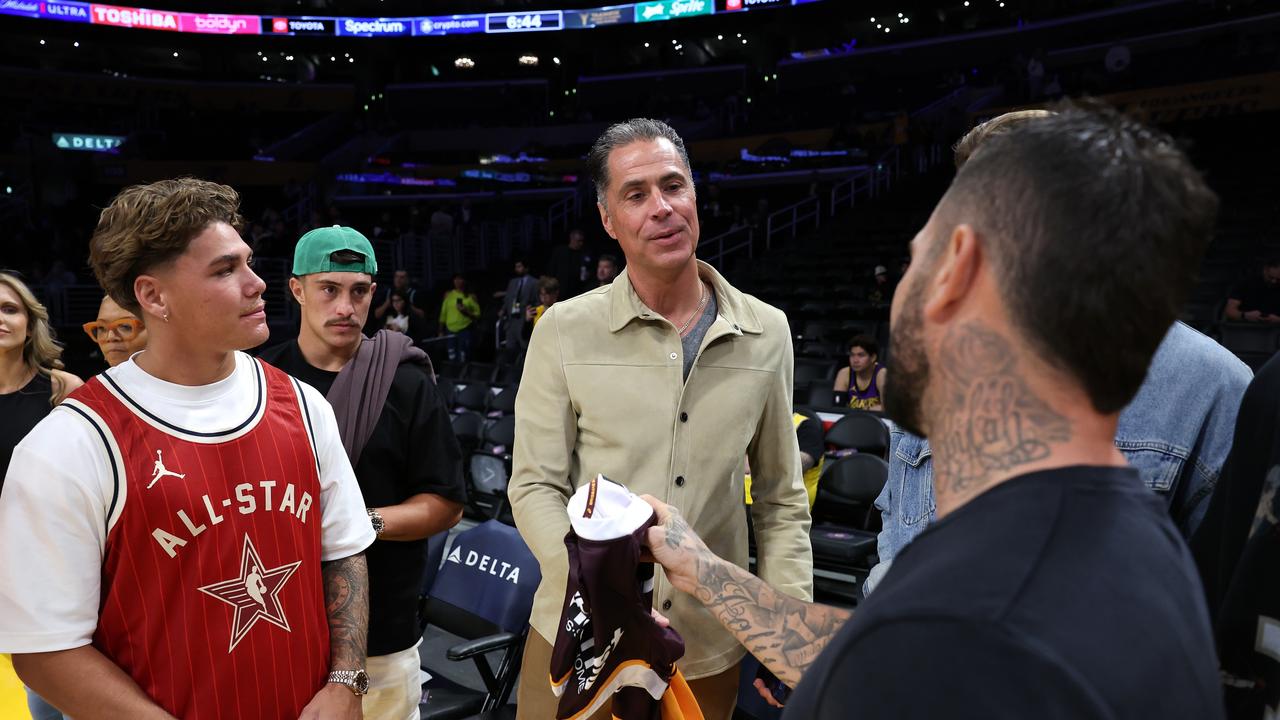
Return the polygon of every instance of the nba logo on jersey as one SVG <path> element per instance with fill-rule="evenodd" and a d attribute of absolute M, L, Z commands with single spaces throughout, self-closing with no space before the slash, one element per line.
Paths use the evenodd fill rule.
<path fill-rule="evenodd" d="M 250 539 L 245 535 L 239 576 L 197 589 L 234 607 L 231 641 L 228 652 L 229 654 L 260 618 L 287 631 L 291 631 L 278 597 L 281 590 L 302 562 L 298 561 L 270 569 L 266 569 Z"/>

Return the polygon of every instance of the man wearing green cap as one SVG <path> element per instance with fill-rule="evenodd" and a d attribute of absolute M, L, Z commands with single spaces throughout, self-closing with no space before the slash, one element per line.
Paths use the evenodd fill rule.
<path fill-rule="evenodd" d="M 380 330 L 372 339 L 360 331 L 369 314 L 377 264 L 371 244 L 360 232 L 347 227 L 335 226 L 308 231 L 296 244 L 290 290 L 303 311 L 298 339 L 265 350 L 260 357 L 321 391 L 333 406 L 344 447 L 353 465 L 378 539 L 366 552 L 370 581 L 368 673 L 371 683 L 363 704 L 364 715 L 371 720 L 417 718 L 421 696 L 416 605 L 425 566 L 426 538 L 458 523 L 465 498 L 460 451 L 424 355 L 405 335 Z"/>

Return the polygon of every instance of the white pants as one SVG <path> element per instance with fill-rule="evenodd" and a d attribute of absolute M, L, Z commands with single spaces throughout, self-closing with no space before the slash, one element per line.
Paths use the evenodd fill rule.
<path fill-rule="evenodd" d="M 397 653 L 367 658 L 367 670 L 370 682 L 369 691 L 362 699 L 363 717 L 367 720 L 419 720 L 419 706 L 422 696 L 418 647 L 421 643 L 421 639 L 413 646 Z"/>

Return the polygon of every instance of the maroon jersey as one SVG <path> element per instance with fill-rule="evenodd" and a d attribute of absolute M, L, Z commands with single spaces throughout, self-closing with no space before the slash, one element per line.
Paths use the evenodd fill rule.
<path fill-rule="evenodd" d="M 183 719 L 296 718 L 326 681 L 329 664 L 329 633 L 321 577 L 320 483 L 310 421 L 296 381 L 273 367 L 254 361 L 259 398 L 253 416 L 226 433 L 201 433 L 175 426 L 147 412 L 107 375 L 96 376 L 73 394 L 71 406 L 102 432 L 114 458 L 117 494 L 111 515 L 119 515 L 107 536 L 102 571 L 100 618 L 92 644 L 133 678 L 147 695 L 171 714 Z"/>

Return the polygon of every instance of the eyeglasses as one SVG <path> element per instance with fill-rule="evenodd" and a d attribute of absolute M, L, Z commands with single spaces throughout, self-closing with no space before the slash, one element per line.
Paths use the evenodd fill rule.
<path fill-rule="evenodd" d="M 96 342 L 104 342 L 112 331 L 116 332 L 123 341 L 133 340 L 146 326 L 140 318 L 128 317 L 108 322 L 104 321 L 92 321 L 84 324 L 82 329 Z"/>

